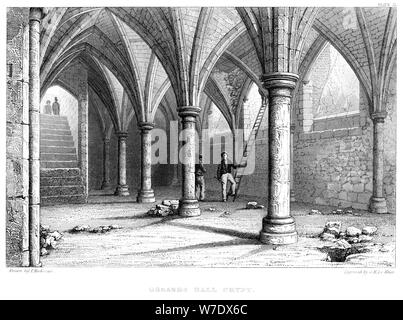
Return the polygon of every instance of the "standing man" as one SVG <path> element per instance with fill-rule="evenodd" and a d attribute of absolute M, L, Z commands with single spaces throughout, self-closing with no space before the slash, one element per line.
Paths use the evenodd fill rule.
<path fill-rule="evenodd" d="M 228 155 L 226 152 L 222 152 L 221 155 L 221 162 L 217 170 L 217 179 L 221 182 L 222 186 L 222 201 L 225 202 L 227 201 L 227 184 L 228 180 L 231 184 L 231 193 L 228 194 L 230 196 L 234 196 L 235 198 L 236 190 L 236 183 L 232 174 L 232 169 L 234 169 L 242 167 L 246 167 L 246 163 L 245 165 L 236 165 L 229 163 L 228 159 Z"/>
<path fill-rule="evenodd" d="M 44 108 L 44 113 L 46 114 L 50 114 L 51 116 L 52 112 L 52 108 L 51 101 L 49 100 L 47 100 L 45 105 Z"/>
<path fill-rule="evenodd" d="M 58 98 L 56 97 L 55 96 L 55 100 L 52 105 L 53 114 L 56 115 L 60 115 L 60 106 L 58 102 Z"/>
<path fill-rule="evenodd" d="M 205 199 L 205 184 L 204 175 L 206 172 L 206 170 L 203 164 L 203 162 L 202 155 L 199 155 L 199 163 L 195 165 L 195 171 L 196 197 L 200 192 L 200 195 L 198 199 L 200 201 L 204 201 Z"/>

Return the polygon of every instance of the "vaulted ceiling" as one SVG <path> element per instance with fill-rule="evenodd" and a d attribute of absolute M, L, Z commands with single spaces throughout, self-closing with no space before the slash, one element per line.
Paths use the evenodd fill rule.
<path fill-rule="evenodd" d="M 321 48 L 328 41 L 340 52 L 355 72 L 375 110 L 381 103 L 389 74 L 396 60 L 396 9 L 389 8 L 283 8 L 284 12 L 278 9 L 268 8 L 129 8 L 92 8 L 49 8 L 49 12 L 42 23 L 40 52 L 42 93 L 55 82 L 68 65 L 79 59 L 89 70 L 89 85 L 106 107 L 115 127 L 124 129 L 133 118 L 139 121 L 152 121 L 156 111 L 162 104 L 174 115 L 177 107 L 188 105 L 209 105 L 213 100 L 231 126 L 233 119 L 252 83 L 256 83 L 261 91 L 265 91 L 260 82 L 260 77 L 263 73 L 278 70 L 297 72 L 303 77 L 309 70 Z M 269 52 L 289 52 L 282 61 L 273 59 Z M 285 48 L 276 47 L 275 37 L 285 37 Z M 276 19 L 287 10 L 288 21 Z M 282 26 L 274 21 L 284 21 Z"/>

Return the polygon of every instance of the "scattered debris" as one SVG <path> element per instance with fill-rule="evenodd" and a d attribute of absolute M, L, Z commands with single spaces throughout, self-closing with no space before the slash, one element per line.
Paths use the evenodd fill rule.
<path fill-rule="evenodd" d="M 362 229 L 362 234 L 364 235 L 371 236 L 375 234 L 378 230 L 376 227 L 367 226 Z"/>
<path fill-rule="evenodd" d="M 336 240 L 336 236 L 332 234 L 328 233 L 322 233 L 321 235 L 321 239 L 324 241 L 332 241 Z"/>
<path fill-rule="evenodd" d="M 316 209 L 312 209 L 309 213 L 309 215 L 322 215 L 322 212 L 321 211 Z"/>
<path fill-rule="evenodd" d="M 217 211 L 218 210 L 214 207 L 211 207 L 206 210 L 212 212 Z"/>
<path fill-rule="evenodd" d="M 341 222 L 337 221 L 331 221 L 326 223 L 323 231 L 320 235 L 320 237 L 323 241 L 332 242 L 332 244 L 320 248 L 318 249 L 328 254 L 326 260 L 332 262 L 345 262 L 350 260 L 346 258 L 352 255 L 362 254 L 375 251 L 388 252 L 384 247 L 378 244 L 372 243 L 373 237 L 370 235 L 374 235 L 377 231 L 377 227 L 368 226 L 363 228 L 362 230 L 353 226 L 346 228 L 345 232 L 341 231 Z"/>
<path fill-rule="evenodd" d="M 341 244 L 340 244 L 332 246 L 328 246 L 320 248 L 321 251 L 327 253 L 326 261 L 333 262 L 346 262 L 347 257 L 351 255 L 360 253 L 364 253 L 368 252 L 368 249 L 361 247 L 352 246 L 348 247 L 345 247 Z"/>
<path fill-rule="evenodd" d="M 359 229 L 355 227 L 348 227 L 346 231 L 347 238 L 348 237 L 357 237 L 361 235 L 362 233 L 363 232 Z"/>
<path fill-rule="evenodd" d="M 341 231 L 341 227 L 342 225 L 340 221 L 335 221 L 337 222 L 327 222 L 324 229 L 323 233 L 334 235 L 336 237 L 338 237 Z"/>
<path fill-rule="evenodd" d="M 170 206 L 175 209 L 178 209 L 179 207 L 179 200 L 163 200 L 162 203 L 162 205 L 166 206 Z"/>
<path fill-rule="evenodd" d="M 263 209 L 264 207 L 263 205 L 259 205 L 257 202 L 253 201 L 249 202 L 246 205 L 246 209 Z"/>
<path fill-rule="evenodd" d="M 40 230 L 40 240 L 41 252 L 41 256 L 45 256 L 49 254 L 50 253 L 49 251 L 57 248 L 57 242 L 61 240 L 63 236 L 60 232 L 56 231 L 52 231 L 49 226 L 43 225 L 45 226 L 41 226 Z"/>
<path fill-rule="evenodd" d="M 163 200 L 161 204 L 156 205 L 155 207 L 150 209 L 147 213 L 147 214 L 151 216 L 164 217 L 171 215 L 176 215 L 178 214 L 179 206 L 179 200 Z"/>
<path fill-rule="evenodd" d="M 122 227 L 117 225 L 101 226 L 93 228 L 87 225 L 79 225 L 70 230 L 70 233 L 78 233 L 82 232 L 97 233 L 103 233 L 111 231 L 111 230 L 122 229 Z"/>
<path fill-rule="evenodd" d="M 82 232 L 84 232 L 88 231 L 92 228 L 90 226 L 86 225 L 80 225 L 75 227 L 69 232 L 75 233 Z"/>
<path fill-rule="evenodd" d="M 218 217 L 227 217 L 231 215 L 231 213 L 227 211 L 225 211 Z"/>
<path fill-rule="evenodd" d="M 340 209 L 336 209 L 331 211 L 331 214 L 336 215 L 360 215 L 354 211 L 353 208 L 349 207 L 349 208 Z"/>
<path fill-rule="evenodd" d="M 373 239 L 373 237 L 366 235 L 360 235 L 358 238 L 358 242 L 360 243 L 371 242 Z"/>

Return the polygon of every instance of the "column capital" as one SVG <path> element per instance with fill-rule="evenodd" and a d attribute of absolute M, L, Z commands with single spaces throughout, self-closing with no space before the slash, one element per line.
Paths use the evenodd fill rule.
<path fill-rule="evenodd" d="M 263 82 L 263 86 L 268 89 L 275 88 L 283 88 L 294 89 L 299 78 L 297 74 L 285 72 L 272 72 L 274 73 L 264 74 L 261 77 L 261 81 Z"/>
<path fill-rule="evenodd" d="M 46 16 L 47 12 L 47 8 L 39 7 L 30 7 L 29 20 L 32 21 L 36 21 L 41 22 L 42 19 Z"/>
<path fill-rule="evenodd" d="M 183 106 L 178 108 L 179 116 L 183 118 L 184 117 L 197 117 L 201 111 L 201 108 L 197 106 Z"/>
<path fill-rule="evenodd" d="M 155 124 L 151 122 L 139 122 L 138 125 L 141 131 L 148 131 L 152 130 L 155 126 Z"/>
<path fill-rule="evenodd" d="M 103 139 L 104 143 L 109 143 L 111 139 L 109 138 L 111 137 L 104 137 Z"/>
<path fill-rule="evenodd" d="M 123 131 L 117 131 L 116 134 L 118 138 L 126 138 L 128 137 L 128 133 Z"/>
<path fill-rule="evenodd" d="M 387 112 L 385 111 L 381 111 L 377 112 L 373 112 L 371 115 L 371 119 L 374 121 L 372 122 L 379 123 L 377 122 L 383 123 L 387 115 Z"/>

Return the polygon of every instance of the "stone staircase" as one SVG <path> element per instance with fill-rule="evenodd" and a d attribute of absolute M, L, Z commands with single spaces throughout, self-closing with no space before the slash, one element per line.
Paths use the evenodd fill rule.
<path fill-rule="evenodd" d="M 41 169 L 40 176 L 41 198 L 41 205 L 45 205 L 73 203 L 85 203 L 84 187 L 81 175 L 81 171 L 78 165 L 77 156 L 72 134 L 66 117 L 41 114 L 41 128 L 40 157 Z"/>

